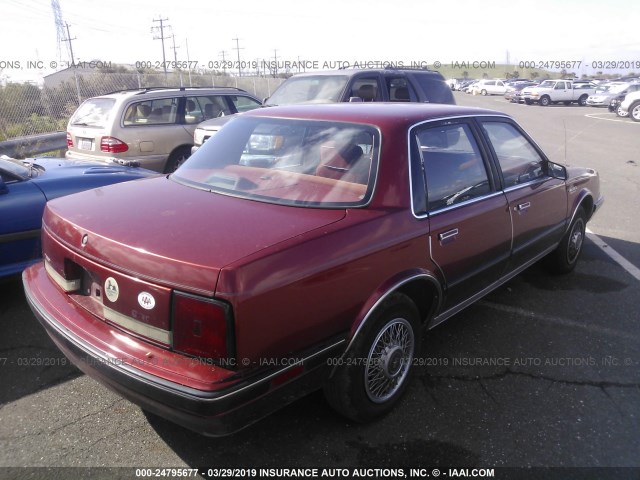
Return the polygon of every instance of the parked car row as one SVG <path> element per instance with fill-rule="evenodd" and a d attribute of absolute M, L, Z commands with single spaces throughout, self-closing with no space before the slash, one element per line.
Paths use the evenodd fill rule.
<path fill-rule="evenodd" d="M 612 100 L 609 106 L 609 110 L 614 112 L 621 117 L 628 117 L 637 122 L 640 122 L 640 89 L 622 96 L 617 97 Z"/>
<path fill-rule="evenodd" d="M 227 117 L 260 107 L 262 103 L 259 99 L 240 89 L 230 87 L 204 88 L 150 88 L 122 91 L 89 99 L 82 104 L 71 118 L 67 129 L 68 159 L 87 159 L 128 165 L 137 164 L 159 172 L 169 173 L 174 171 L 205 141 L 228 121 Z M 438 72 L 424 69 L 386 69 L 360 69 L 329 71 L 295 75 L 284 81 L 268 100 L 265 106 L 301 103 L 370 102 L 405 102 L 455 103 L 450 90 Z"/>

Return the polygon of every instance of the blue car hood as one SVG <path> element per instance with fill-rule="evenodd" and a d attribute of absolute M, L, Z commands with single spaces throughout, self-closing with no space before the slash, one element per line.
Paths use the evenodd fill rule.
<path fill-rule="evenodd" d="M 36 166 L 41 166 L 44 170 L 38 168 L 38 174 L 33 176 L 31 181 L 39 187 L 48 199 L 54 198 L 86 189 L 99 187 L 113 183 L 156 176 L 159 174 L 142 168 L 106 164 L 98 162 L 92 162 L 68 160 L 64 158 L 43 158 L 28 159 Z"/>

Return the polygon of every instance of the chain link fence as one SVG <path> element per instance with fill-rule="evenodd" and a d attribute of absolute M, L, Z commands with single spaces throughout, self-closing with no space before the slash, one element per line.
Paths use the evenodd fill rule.
<path fill-rule="evenodd" d="M 261 99 L 269 96 L 284 79 L 268 77 L 238 77 L 192 72 L 172 72 L 167 74 L 149 73 L 86 73 L 70 69 L 45 77 L 45 86 L 39 87 L 32 84 L 9 83 L 0 87 L 0 141 L 23 136 L 64 131 L 69 118 L 80 104 L 88 98 L 121 90 L 164 86 L 177 87 L 222 87 L 226 86 L 241 88 Z"/>

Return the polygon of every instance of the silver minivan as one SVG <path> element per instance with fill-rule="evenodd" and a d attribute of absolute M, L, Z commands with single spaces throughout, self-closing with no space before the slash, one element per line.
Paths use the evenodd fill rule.
<path fill-rule="evenodd" d="M 67 158 L 93 160 L 123 164 L 136 164 L 142 167 L 164 173 L 171 173 L 190 155 L 194 131 L 197 125 L 204 120 L 261 107 L 261 101 L 241 89 L 229 87 L 189 88 L 167 88 L 163 87 L 122 91 L 91 98 L 81 104 L 69 121 L 67 129 Z"/>

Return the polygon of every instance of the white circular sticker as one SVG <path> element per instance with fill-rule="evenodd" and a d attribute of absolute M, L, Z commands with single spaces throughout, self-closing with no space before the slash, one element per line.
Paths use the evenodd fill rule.
<path fill-rule="evenodd" d="M 105 282 L 104 286 L 105 292 L 107 299 L 112 302 L 116 302 L 119 296 L 119 287 L 116 280 L 112 277 L 108 277 Z"/>
<path fill-rule="evenodd" d="M 150 310 L 154 308 L 155 304 L 155 300 L 153 296 L 149 293 L 147 292 L 141 292 L 138 296 L 138 302 L 141 307 L 145 309 Z"/>

